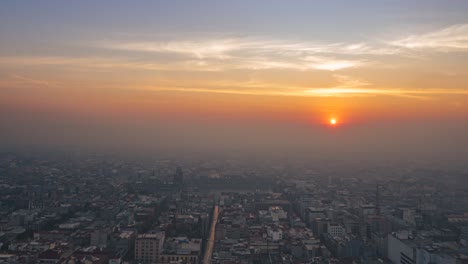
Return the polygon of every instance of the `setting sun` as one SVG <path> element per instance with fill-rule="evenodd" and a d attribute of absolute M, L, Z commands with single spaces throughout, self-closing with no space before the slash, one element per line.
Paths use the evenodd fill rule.
<path fill-rule="evenodd" d="M 337 120 L 335 118 L 331 118 L 333 119 L 330 119 L 329 123 L 332 125 L 336 125 L 337 124 Z"/>

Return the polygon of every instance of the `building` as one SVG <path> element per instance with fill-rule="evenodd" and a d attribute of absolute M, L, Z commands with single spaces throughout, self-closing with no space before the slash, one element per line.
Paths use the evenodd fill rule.
<path fill-rule="evenodd" d="M 343 237 L 333 236 L 329 234 L 325 236 L 324 242 L 327 247 L 334 256 L 338 258 L 355 258 L 361 256 L 362 248 L 363 244 L 362 239 L 355 236 L 347 236 Z"/>
<path fill-rule="evenodd" d="M 110 237 L 110 242 L 109 240 L 110 249 L 117 253 L 120 256 L 124 256 L 128 253 L 127 252 L 133 249 L 135 242 L 135 240 L 136 236 L 134 231 L 121 231 L 113 233 Z"/>
<path fill-rule="evenodd" d="M 330 221 L 329 219 L 321 218 L 316 218 L 311 221 L 312 229 L 312 230 L 317 237 L 323 237 L 321 236 L 327 233 L 327 228 Z"/>
<path fill-rule="evenodd" d="M 111 232 L 110 228 L 100 228 L 102 229 L 97 229 L 90 233 L 90 245 L 93 246 L 104 248 L 107 248 L 108 238 Z"/>
<path fill-rule="evenodd" d="M 210 215 L 206 213 L 202 213 L 199 218 L 201 219 L 199 221 L 200 225 L 200 229 L 202 237 L 203 238 L 208 238 L 210 229 Z"/>
<path fill-rule="evenodd" d="M 142 263 L 156 263 L 159 259 L 159 258 L 162 253 L 163 249 L 163 245 L 165 237 L 165 232 L 159 232 L 152 234 L 142 234 L 138 235 L 135 241 L 135 260 L 136 260 Z"/>
<path fill-rule="evenodd" d="M 297 205 L 300 216 L 302 219 L 306 219 L 307 215 L 307 208 L 312 207 L 318 203 L 316 198 L 312 196 L 307 195 L 303 195 L 298 199 L 297 204 Z"/>
<path fill-rule="evenodd" d="M 186 264 L 197 264 L 198 262 L 198 255 L 189 254 L 185 255 L 177 255 L 165 254 L 161 256 L 157 263 L 160 264 L 174 264 L 172 263 L 179 264 L 179 263 Z"/>
<path fill-rule="evenodd" d="M 284 211 L 281 207 L 277 206 L 273 206 L 269 208 L 269 213 L 271 216 L 273 222 L 278 222 L 278 221 L 287 219 L 288 215 L 286 211 Z"/>
<path fill-rule="evenodd" d="M 365 217 L 371 215 L 376 215 L 377 212 L 376 207 L 377 206 L 371 205 L 361 205 L 359 208 L 359 213 L 361 217 Z"/>
<path fill-rule="evenodd" d="M 272 240 L 273 241 L 278 241 L 283 239 L 283 232 L 282 230 L 278 228 L 273 228 L 269 227 L 268 226 L 267 231 L 268 238 Z"/>
<path fill-rule="evenodd" d="M 0 263 L 18 263 L 16 262 L 18 258 L 16 255 L 12 254 L 0 254 Z"/>
<path fill-rule="evenodd" d="M 183 173 L 181 167 L 178 166 L 176 169 L 176 171 L 174 175 L 173 182 L 175 184 L 181 186 L 179 185 L 183 185 Z"/>
<path fill-rule="evenodd" d="M 319 218 L 326 218 L 326 213 L 324 209 L 322 208 L 320 208 L 310 207 L 306 209 L 305 221 L 310 224 L 316 219 Z"/>
<path fill-rule="evenodd" d="M 161 264 L 177 263 L 196 264 L 199 262 L 199 257 L 201 252 L 202 240 L 200 239 L 190 239 L 186 237 L 177 237 L 175 238 L 170 238 L 166 239 L 164 249 L 164 253 L 160 257 L 158 263 Z"/>
<path fill-rule="evenodd" d="M 340 224 L 332 223 L 328 223 L 327 229 L 327 233 L 334 237 L 343 237 L 345 234 L 345 229 Z"/>
<path fill-rule="evenodd" d="M 446 249 L 434 244 L 430 239 L 410 236 L 407 231 L 401 231 L 403 232 L 393 233 L 388 235 L 388 258 L 395 264 L 457 264 L 457 256 L 452 249 Z"/>

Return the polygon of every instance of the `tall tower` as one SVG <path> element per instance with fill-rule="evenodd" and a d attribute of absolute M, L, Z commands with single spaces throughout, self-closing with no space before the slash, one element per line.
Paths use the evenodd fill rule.
<path fill-rule="evenodd" d="M 176 184 L 179 185 L 183 185 L 183 174 L 182 170 L 180 166 L 177 166 L 173 181 L 175 185 Z"/>
<path fill-rule="evenodd" d="M 376 183 L 376 214 L 379 215 L 380 215 L 381 212 L 380 207 L 380 187 L 379 183 Z"/>

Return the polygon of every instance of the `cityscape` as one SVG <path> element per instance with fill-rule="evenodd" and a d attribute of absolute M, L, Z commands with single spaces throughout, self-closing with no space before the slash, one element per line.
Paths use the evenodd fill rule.
<path fill-rule="evenodd" d="M 238 263 L 464 263 L 468 260 L 468 214 L 467 171 L 406 167 L 349 167 L 344 171 L 331 166 L 318 170 L 306 163 L 250 163 L 237 160 L 215 161 L 192 161 L 181 164 L 171 160 L 157 160 L 153 162 L 130 162 L 96 156 L 21 155 L 12 153 L 2 153 L 0 158 L 1 224 L 0 240 L 1 249 L 0 260 L 4 263 L 207 263 L 219 264 Z"/>
<path fill-rule="evenodd" d="M 464 0 L 293 0 L 174 0 L 104 1 L 16 0 L 0 2 L 0 264 L 437 264 L 468 264 L 468 1 Z"/>

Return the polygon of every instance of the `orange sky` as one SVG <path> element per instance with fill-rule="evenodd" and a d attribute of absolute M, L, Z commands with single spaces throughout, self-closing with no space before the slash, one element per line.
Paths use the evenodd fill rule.
<path fill-rule="evenodd" d="M 419 141 L 423 150 L 426 132 L 433 142 L 441 142 L 435 149 L 468 140 L 464 134 L 468 124 L 468 21 L 466 17 L 467 3 L 462 1 L 448 5 L 440 1 L 398 1 L 392 4 L 374 1 L 335 5 L 329 1 L 298 1 L 296 7 L 272 0 L 265 4 L 236 1 L 180 5 L 174 2 L 144 2 L 141 8 L 118 1 L 111 6 L 90 1 L 80 1 L 75 7 L 47 1 L 3 4 L 0 13 L 0 70 L 0 117 L 7 128 L 2 136 L 5 142 L 41 141 L 51 135 L 63 137 L 64 143 L 80 138 L 82 131 L 89 142 L 98 142 L 104 137 L 123 131 L 116 142 L 138 138 L 150 140 L 154 133 L 165 130 L 159 141 L 167 142 L 166 138 L 182 142 L 208 142 L 213 138 L 219 138 L 215 145 L 232 140 L 237 144 L 244 139 L 261 142 L 270 133 L 278 133 L 262 146 L 279 142 L 301 145 L 305 142 L 326 142 L 330 148 L 340 148 L 327 136 L 348 133 L 342 140 L 350 147 L 350 142 L 382 136 L 391 147 L 395 136 L 403 142 Z M 339 124 L 330 131 L 329 118 L 336 118 Z M 110 12 L 103 14 L 98 7 L 104 7 Z M 176 129 L 179 137 L 171 137 Z"/>

